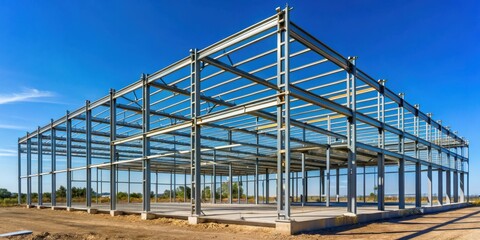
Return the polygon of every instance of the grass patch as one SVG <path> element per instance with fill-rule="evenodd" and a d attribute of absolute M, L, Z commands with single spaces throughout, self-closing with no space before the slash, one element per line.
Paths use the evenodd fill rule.
<path fill-rule="evenodd" d="M 0 199 L 0 207 L 8 207 L 17 206 L 18 204 L 18 199 L 16 198 L 3 198 L 5 199 Z"/>

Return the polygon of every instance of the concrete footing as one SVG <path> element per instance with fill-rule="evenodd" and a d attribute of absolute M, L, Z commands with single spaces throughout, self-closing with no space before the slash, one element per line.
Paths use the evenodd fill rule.
<path fill-rule="evenodd" d="M 205 222 L 203 221 L 205 220 L 197 216 L 189 216 L 188 219 L 188 223 L 191 225 L 195 225 L 201 223 Z"/>
<path fill-rule="evenodd" d="M 42 205 L 38 205 L 37 208 L 38 209 L 43 209 L 48 207 Z"/>
<path fill-rule="evenodd" d="M 53 206 L 52 205 L 51 210 L 66 210 L 66 208 L 65 207 Z"/>
<path fill-rule="evenodd" d="M 152 213 L 142 212 L 141 215 L 141 219 L 144 220 L 148 220 L 155 219 L 156 217 L 156 215 Z"/>
<path fill-rule="evenodd" d="M 87 213 L 92 214 L 97 214 L 98 212 L 98 210 L 97 209 L 89 208 L 87 209 Z"/>
<path fill-rule="evenodd" d="M 26 205 L 27 210 L 28 209 L 35 208 L 35 205 Z"/>
<path fill-rule="evenodd" d="M 118 210 L 110 210 L 110 215 L 113 216 L 118 216 L 123 214 L 123 212 Z"/>

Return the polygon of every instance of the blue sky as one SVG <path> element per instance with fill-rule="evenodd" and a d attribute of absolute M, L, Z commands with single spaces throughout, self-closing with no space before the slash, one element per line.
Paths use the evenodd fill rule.
<path fill-rule="evenodd" d="M 141 73 L 151 73 L 187 55 L 190 48 L 203 48 L 233 33 L 274 14 L 276 6 L 285 6 L 284 1 L 171 1 L 1 1 L 0 7 L 0 186 L 16 192 L 16 150 L 18 137 L 65 114 L 65 110 L 73 110 L 84 105 L 85 99 L 94 100 L 106 95 L 110 88 L 119 89 L 138 79 Z M 433 117 L 441 120 L 471 141 L 471 194 L 480 194 L 480 186 L 473 183 L 480 181 L 478 161 L 480 154 L 477 145 L 480 141 L 479 128 L 476 119 L 480 119 L 480 102 L 477 98 L 477 91 L 480 87 L 480 48 L 478 44 L 480 33 L 480 4 L 474 1 L 363 1 L 289 1 L 293 7 L 292 20 L 345 56 L 358 55 L 357 66 L 375 78 L 388 78 L 387 86 L 397 92 L 405 92 L 407 100 L 413 104 L 420 103 L 422 111 L 434 113 Z"/>

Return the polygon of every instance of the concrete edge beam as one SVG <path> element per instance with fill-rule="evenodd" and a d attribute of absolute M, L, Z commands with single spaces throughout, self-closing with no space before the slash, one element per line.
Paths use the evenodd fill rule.
<path fill-rule="evenodd" d="M 332 228 L 361 223 L 365 223 L 380 220 L 386 220 L 388 219 L 405 217 L 413 215 L 417 215 L 433 213 L 451 210 L 469 206 L 469 203 L 461 203 L 457 204 L 454 204 L 430 207 L 413 208 L 405 209 L 401 209 L 393 211 L 385 211 L 381 212 L 360 214 L 354 215 L 350 214 L 346 214 L 331 218 L 318 219 L 314 220 L 298 222 L 294 220 L 288 221 L 276 221 L 275 228 L 277 232 L 288 235 L 294 235 L 299 233 L 320 230 L 327 228 Z"/>

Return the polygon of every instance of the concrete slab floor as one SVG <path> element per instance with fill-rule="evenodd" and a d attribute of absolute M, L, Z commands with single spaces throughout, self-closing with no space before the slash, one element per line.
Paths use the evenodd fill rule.
<path fill-rule="evenodd" d="M 249 222 L 275 225 L 277 218 L 276 203 L 255 205 L 253 204 L 220 204 L 202 203 L 203 218 L 242 222 L 248 223 Z M 326 207 L 324 203 L 310 203 L 302 207 L 296 203 L 291 206 L 291 218 L 297 222 L 329 218 L 340 216 L 346 213 L 346 203 L 332 203 L 331 207 Z M 155 214 L 182 218 L 187 219 L 190 215 L 190 203 L 151 203 L 151 213 Z M 142 214 L 142 203 L 129 203 L 131 204 L 117 203 L 117 211 L 136 213 Z M 382 211 L 377 210 L 377 205 L 372 203 L 358 203 L 358 214 L 377 213 Z M 102 204 L 92 204 L 92 208 L 102 211 L 109 211 L 109 203 Z M 393 211 L 398 210 L 398 206 L 387 204 L 384 211 Z M 71 208 L 86 209 L 85 205 L 74 203 Z M 406 208 L 415 208 L 414 205 L 406 205 Z M 58 207 L 64 204 L 57 204 Z M 49 205 L 47 202 L 45 205 Z"/>

